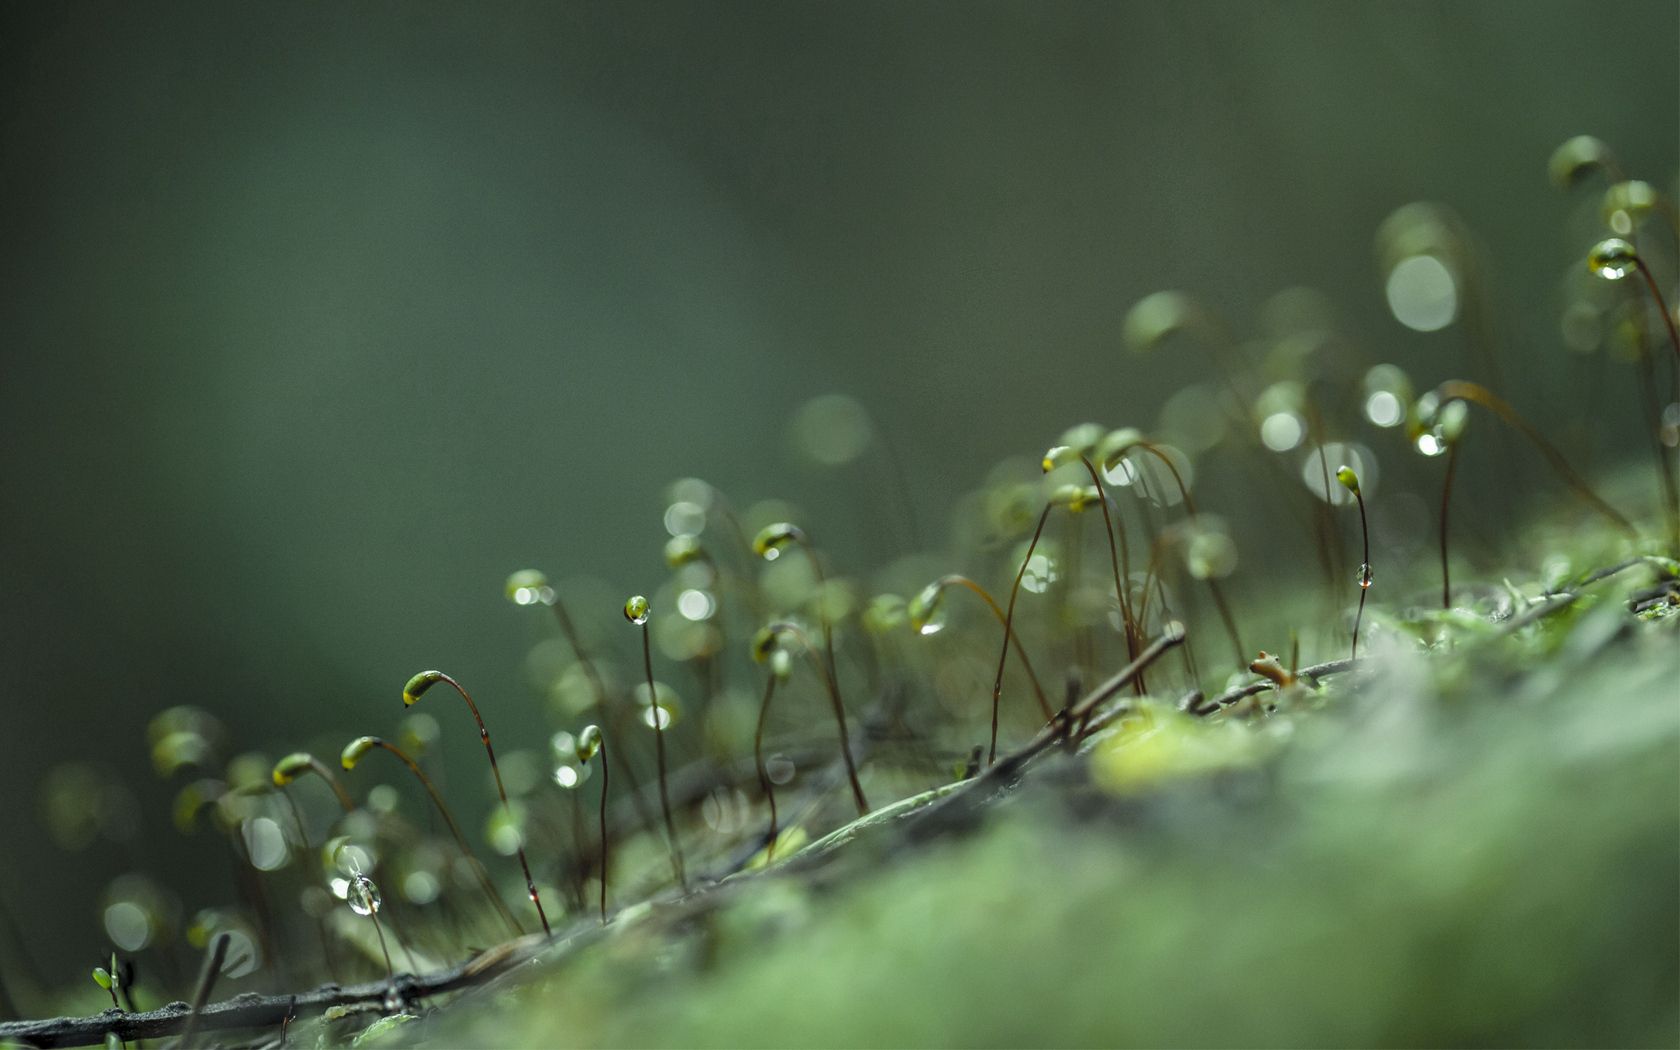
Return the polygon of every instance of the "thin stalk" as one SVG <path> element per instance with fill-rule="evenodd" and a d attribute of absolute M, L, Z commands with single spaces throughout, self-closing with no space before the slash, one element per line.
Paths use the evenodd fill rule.
<path fill-rule="evenodd" d="M 987 762 L 988 766 L 995 762 L 998 730 L 1001 687 L 1007 656 L 1011 642 L 1015 637 L 1012 626 L 1015 607 L 1025 571 L 1033 556 L 1054 503 L 1048 501 L 1039 518 L 1028 548 L 1011 586 L 1004 621 L 1004 637 L 1002 642 L 992 697 L 991 731 Z M 1052 713 L 1047 711 L 1046 716 L 1051 717 Z"/>
<path fill-rule="evenodd" d="M 1459 451 L 1459 446 L 1456 441 L 1449 445 L 1439 507 L 1439 545 L 1442 580 L 1442 610 L 1450 610 L 1450 579 L 1448 555 L 1448 516 L 1450 493 L 1456 471 Z"/>
<path fill-rule="evenodd" d="M 538 913 L 545 935 L 551 936 L 552 932 L 532 875 L 523 845 L 523 831 L 517 827 L 501 776 L 489 734 L 474 700 L 458 681 L 441 671 L 427 671 L 413 677 L 404 692 L 405 705 L 411 705 L 425 689 L 437 681 L 445 682 L 465 701 L 480 731 L 481 740 L 485 747 L 503 809 L 518 836 L 516 851 L 525 879 L 529 896 Z"/>
<path fill-rule="evenodd" d="M 1018 637 L 1013 631 L 1006 613 L 998 605 L 990 593 L 970 578 L 957 574 L 951 574 L 941 578 L 939 586 L 959 585 L 978 595 L 991 611 L 998 622 L 1004 627 L 1006 644 L 1013 643 L 1017 654 L 1028 676 L 1036 698 L 1047 722 L 1055 716 L 1027 654 Z M 992 698 L 993 718 L 993 752 L 995 756 L 997 717 L 1001 691 L 1003 664 L 1001 658 Z"/>
<path fill-rule="evenodd" d="M 600 878 L 599 903 L 601 925 L 607 925 L 606 903 L 608 888 L 608 870 L 610 855 L 607 817 L 608 795 L 610 780 L 610 771 L 606 744 L 603 736 L 600 751 L 602 763 L 602 782 L 598 814 L 600 845 Z"/>
<path fill-rule="evenodd" d="M 1217 580 L 1209 578 L 1206 582 L 1233 648 L 1239 666 L 1246 666 L 1246 650 L 1243 646 L 1233 614 Z M 1189 516 L 1195 517 L 1200 515 L 1195 502 L 1171 458 L 1155 443 L 1147 440 L 1138 440 L 1135 446 L 1152 455 L 1163 464 L 1173 479 Z M 1144 589 L 1144 602 L 1148 600 L 1147 584 Z"/>
<path fill-rule="evenodd" d="M 811 641 L 797 625 L 785 621 L 769 624 L 766 629 L 776 634 L 792 634 L 800 643 L 827 689 L 836 718 L 842 754 L 850 781 L 850 785 L 861 815 L 868 815 L 869 809 L 858 780 L 849 745 L 849 734 L 844 717 L 844 711 L 837 685 L 832 677 L 827 674 L 827 669 Z"/>
<path fill-rule="evenodd" d="M 1089 457 L 1082 454 L 1080 459 L 1097 489 L 1111 558 L 1111 565 L 1117 597 L 1121 610 L 1129 660 L 1136 657 L 1138 638 L 1138 626 L 1133 616 L 1129 593 L 1129 551 L 1123 525 L 1119 532 L 1119 548 L 1117 552 L 1115 529 L 1110 513 L 1108 495 L 1099 473 Z M 1118 551 L 1124 551 L 1124 565 L 1122 561 L 1122 554 Z"/>
<path fill-rule="evenodd" d="M 1461 380 L 1449 380 L 1436 388 L 1442 406 L 1452 400 L 1468 401 L 1487 409 L 1530 441 L 1571 491 L 1631 538 L 1637 541 L 1639 532 L 1627 519 L 1597 495 L 1563 457 L 1559 451 L 1508 403 L 1480 384 Z"/>
<path fill-rule="evenodd" d="M 867 815 L 870 809 L 859 780 L 851 750 L 844 706 L 841 696 L 833 647 L 832 628 L 824 603 L 826 598 L 826 578 L 817 552 L 802 532 L 795 536 L 812 567 L 818 586 L 818 615 L 822 630 L 826 665 L 826 676 L 840 736 L 843 755 L 850 785 L 860 816 Z"/>
<path fill-rule="evenodd" d="M 664 715 L 657 702 L 657 695 L 651 665 L 651 650 L 648 630 L 645 621 L 638 625 L 641 629 L 645 676 L 649 693 L 649 713 L 655 732 L 659 793 L 672 863 L 679 883 L 685 894 L 689 891 L 682 854 L 670 805 L 664 739 Z"/>
<path fill-rule="evenodd" d="M 1361 492 L 1356 487 L 1353 492 L 1359 512 L 1362 542 L 1362 559 L 1358 579 L 1360 593 L 1352 635 L 1352 647 L 1350 653 L 1350 660 L 1357 658 L 1358 642 L 1363 610 L 1370 584 L 1370 557 L 1366 511 Z"/>
<path fill-rule="evenodd" d="M 525 932 L 495 889 L 486 870 L 474 853 L 437 789 L 415 760 L 397 746 L 377 737 L 366 737 L 367 746 L 380 748 L 392 754 L 404 764 L 423 787 L 447 826 L 462 856 L 472 868 L 486 897 L 511 928 L 516 937 Z M 354 758 L 347 759 L 353 764 Z"/>
<path fill-rule="evenodd" d="M 769 776 L 763 755 L 763 742 L 770 704 L 775 691 L 777 677 L 773 669 L 767 676 L 766 685 L 759 711 L 754 738 L 754 762 L 760 786 L 765 795 L 770 812 L 770 821 L 766 844 L 767 860 L 772 860 L 779 833 L 778 812 L 772 780 Z"/>

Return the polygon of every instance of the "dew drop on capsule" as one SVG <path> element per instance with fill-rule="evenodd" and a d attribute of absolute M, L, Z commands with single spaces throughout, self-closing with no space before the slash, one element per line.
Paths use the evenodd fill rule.
<path fill-rule="evenodd" d="M 1588 267 L 1592 273 L 1609 280 L 1619 280 L 1635 270 L 1638 265 L 1638 255 L 1630 243 L 1620 238 L 1609 238 L 1594 246 L 1588 257 Z"/>
<path fill-rule="evenodd" d="M 628 599 L 624 607 L 624 616 L 633 624 L 640 626 L 647 624 L 650 614 L 650 605 L 647 598 L 641 595 L 635 595 Z"/>
<path fill-rule="evenodd" d="M 911 602 L 907 611 L 910 625 L 919 635 L 926 636 L 936 634 L 945 627 L 947 620 L 943 600 L 943 589 L 937 581 L 924 588 Z"/>
<path fill-rule="evenodd" d="M 382 904 L 381 894 L 372 879 L 363 874 L 356 874 L 352 879 L 347 889 L 346 899 L 352 911 L 359 915 L 368 916 L 378 911 Z"/>

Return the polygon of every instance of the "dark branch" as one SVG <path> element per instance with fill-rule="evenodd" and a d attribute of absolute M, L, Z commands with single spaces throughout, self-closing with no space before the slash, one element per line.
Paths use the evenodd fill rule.
<path fill-rule="evenodd" d="M 248 993 L 206 1007 L 197 1016 L 198 1030 L 258 1029 L 279 1026 L 289 1017 L 320 1013 L 332 1007 L 386 1009 L 393 997 L 405 1004 L 468 987 L 495 976 L 530 958 L 548 942 L 540 935 L 531 935 L 485 951 L 461 966 L 419 976 L 403 974 L 394 979 L 350 986 L 327 984 L 303 993 L 270 996 Z M 0 1023 L 0 1042 L 46 1048 L 100 1044 L 111 1031 L 124 1039 L 155 1038 L 186 1032 L 194 1013 L 186 1002 L 176 1002 L 146 1013 L 128 1013 L 115 1008 L 87 1017 Z"/>

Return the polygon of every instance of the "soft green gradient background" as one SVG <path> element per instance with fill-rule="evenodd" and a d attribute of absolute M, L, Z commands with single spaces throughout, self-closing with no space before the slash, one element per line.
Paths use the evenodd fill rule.
<path fill-rule="evenodd" d="M 661 485 L 692 472 L 746 501 L 783 493 L 804 505 L 842 562 L 863 563 L 885 485 L 805 475 L 780 448 L 785 417 L 805 397 L 837 389 L 862 397 L 901 450 L 925 531 L 938 537 L 953 499 L 1002 455 L 1039 449 L 1074 420 L 1152 423 L 1157 401 L 1202 368 L 1189 359 L 1143 367 L 1119 354 L 1117 324 L 1131 302 L 1163 286 L 1198 289 L 1246 330 L 1258 302 L 1290 283 L 1324 288 L 1361 344 L 1431 382 L 1463 369 L 1459 335 L 1406 333 L 1386 315 L 1370 246 L 1376 224 L 1407 200 L 1438 199 L 1460 210 L 1494 257 L 1508 345 L 1532 356 L 1512 399 L 1568 399 L 1551 305 L 1558 280 L 1585 246 L 1563 232 L 1572 204 L 1547 185 L 1543 164 L 1557 142 L 1585 130 L 1611 141 L 1632 171 L 1672 186 L 1680 121 L 1675 4 L 1033 4 L 470 5 L 7 4 L 0 30 L 0 566 L 0 703 L 4 703 L 0 888 L 59 979 L 96 959 L 102 942 L 91 903 L 121 858 L 59 854 L 38 829 L 34 785 L 56 757 L 97 757 L 136 782 L 153 866 L 214 858 L 202 842 L 178 846 L 144 762 L 144 723 L 170 702 L 212 707 L 270 753 L 394 725 L 402 679 L 424 665 L 449 668 L 495 705 L 491 728 L 512 741 L 545 725 L 519 666 L 536 629 L 501 597 L 503 575 L 526 564 L 648 591 L 662 574 Z M 1636 447 L 1621 380 L 1605 387 L 1603 449 Z M 628 648 L 611 608 L 573 610 Z M 208 899 L 177 869 L 190 908 Z"/>

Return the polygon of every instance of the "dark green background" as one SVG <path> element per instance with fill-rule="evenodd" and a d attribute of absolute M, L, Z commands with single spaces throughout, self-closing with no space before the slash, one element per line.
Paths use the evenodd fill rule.
<path fill-rule="evenodd" d="M 1677 162 L 1677 13 L 1674 3 L 1086 3 L 821 5 L 7 4 L 0 30 L 0 696 L 1 892 L 60 979 L 99 957 L 96 897 L 119 857 L 57 852 L 38 827 L 35 785 L 57 758 L 97 758 L 141 790 L 144 835 L 191 905 L 209 902 L 181 865 L 213 855 L 175 842 L 145 762 L 145 721 L 168 703 L 201 703 L 236 725 L 242 745 L 270 750 L 391 728 L 406 675 L 435 664 L 474 684 L 509 740 L 545 726 L 519 665 L 536 629 L 501 597 L 504 573 L 527 564 L 608 581 L 607 594 L 652 588 L 663 574 L 660 488 L 672 477 L 698 473 L 745 501 L 786 493 L 808 510 L 843 563 L 870 564 L 884 481 L 805 474 L 782 449 L 785 418 L 806 397 L 838 389 L 864 399 L 899 449 L 925 531 L 937 541 L 954 499 L 1006 453 L 1035 452 L 1080 418 L 1151 425 L 1158 401 L 1202 368 L 1196 359 L 1142 366 L 1119 350 L 1118 321 L 1137 298 L 1166 286 L 1197 290 L 1246 330 L 1260 301 L 1286 284 L 1324 288 L 1358 343 L 1430 383 L 1463 370 L 1460 335 L 1408 333 L 1387 316 L 1370 241 L 1378 222 L 1405 201 L 1437 199 L 1460 211 L 1489 249 L 1509 347 L 1526 356 L 1510 395 L 1531 405 L 1568 399 L 1555 324 L 1556 286 L 1585 248 L 1544 168 L 1552 147 L 1583 130 L 1610 140 L 1633 171 L 1671 189 Z M 1605 449 L 1638 447 L 1622 379 L 1598 409 Z M 628 648 L 611 607 L 573 610 Z"/>

